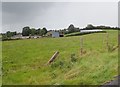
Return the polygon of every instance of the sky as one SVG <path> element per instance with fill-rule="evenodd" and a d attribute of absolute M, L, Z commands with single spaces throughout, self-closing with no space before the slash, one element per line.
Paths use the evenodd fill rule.
<path fill-rule="evenodd" d="M 118 16 L 119 14 L 118 19 L 118 27 L 120 27 L 120 14 L 119 16 L 120 12 L 120 2 L 119 0 L 118 7 Z"/>
<path fill-rule="evenodd" d="M 45 27 L 49 30 L 62 29 L 67 28 L 70 24 L 74 24 L 75 27 L 79 27 L 81 28 L 87 26 L 87 24 L 99 25 L 116 26 L 114 27 L 118 26 L 118 2 L 107 2 L 109 1 L 103 2 L 87 2 L 89 1 L 83 2 L 48 2 L 49 0 L 46 2 L 27 2 L 29 1 L 23 2 L 15 2 L 15 0 L 11 0 L 14 2 L 8 2 L 8 0 L 4 0 L 6 1 L 2 2 L 2 10 L 0 10 L 0 17 L 2 12 L 2 26 L 1 25 L 0 28 L 2 27 L 2 30 L 0 30 L 0 32 L 13 31 L 22 32 L 22 28 L 26 26 L 30 26 L 30 28 L 36 28 L 36 29 Z M 1 7 L 1 2 L 0 5 Z M 16 0 L 18 1 L 20 0 Z"/>

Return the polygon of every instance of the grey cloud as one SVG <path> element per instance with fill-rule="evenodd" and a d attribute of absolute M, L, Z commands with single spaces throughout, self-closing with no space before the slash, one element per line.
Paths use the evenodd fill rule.
<path fill-rule="evenodd" d="M 118 27 L 120 27 L 120 0 L 118 3 Z"/>
<path fill-rule="evenodd" d="M 38 10 L 43 10 L 41 9 L 45 10 L 51 6 L 53 4 L 51 3 L 45 2 L 47 3 L 41 2 L 3 2 L 2 4 L 3 8 L 3 12 L 6 12 L 18 14 L 24 13 L 23 14 L 27 12 L 29 13 L 30 11 L 30 14 L 32 10 L 34 13 L 34 11 L 40 9 Z"/>
<path fill-rule="evenodd" d="M 117 26 L 117 18 L 118 20 L 117 13 L 117 3 L 109 2 L 55 2 L 57 3 L 53 2 L 3 2 L 3 10 L 2 8 L 3 16 L 3 30 L 4 32 L 8 30 L 15 31 L 21 31 L 24 26 L 28 25 L 31 27 L 36 27 L 34 28 L 42 27 L 46 27 L 49 29 L 54 29 L 67 28 L 72 22 L 75 26 L 79 27 L 83 27 L 87 25 L 85 24 L 91 23 L 97 25 L 103 24 L 104 25 Z"/>
<path fill-rule="evenodd" d="M 52 6 L 52 3 L 46 3 L 32 2 L 3 2 L 2 5 L 3 18 L 4 20 L 3 19 L 3 24 L 7 24 L 19 22 L 32 21 L 33 18 L 34 20 L 36 16 L 40 16 L 44 14 L 46 10 Z"/>

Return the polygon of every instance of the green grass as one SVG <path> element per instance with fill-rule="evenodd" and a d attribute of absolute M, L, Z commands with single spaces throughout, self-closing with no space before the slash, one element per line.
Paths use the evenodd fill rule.
<path fill-rule="evenodd" d="M 3 68 L 2 67 L 2 41 L 0 41 L 0 68 Z M 0 87 L 2 84 L 2 70 L 0 69 Z M 0 36 L 1 38 L 1 34 Z"/>
<path fill-rule="evenodd" d="M 85 33 L 77 32 L 66 34 L 64 35 L 65 37 L 74 36 L 86 35 L 96 33 L 106 33 L 106 31 L 101 31 L 97 32 L 93 32 L 91 33 L 89 32 Z"/>
<path fill-rule="evenodd" d="M 91 85 L 99 85 L 104 83 L 107 81 L 112 80 L 114 76 L 118 75 L 118 51 L 117 49 L 111 52 L 108 52 L 106 45 L 106 34 L 104 33 L 93 33 L 95 34 L 91 34 L 80 36 L 67 37 L 57 38 L 47 38 L 33 39 L 25 40 L 5 41 L 3 43 L 2 57 L 3 61 L 3 85 L 19 85 L 21 84 L 26 85 L 28 84 L 33 85 L 31 84 L 38 85 L 42 85 L 46 84 L 50 85 L 55 84 L 65 85 L 69 84 L 73 85 L 75 84 L 82 85 L 86 84 Z M 108 30 L 109 36 L 109 44 L 115 46 L 118 44 L 118 31 L 110 30 L 109 32 Z M 60 53 L 56 59 L 51 65 L 47 66 L 45 66 L 45 65 L 55 51 L 59 51 Z M 84 38 L 83 39 L 83 49 L 86 53 L 81 56 L 80 53 L 80 37 Z M 75 59 L 77 59 L 77 61 L 75 62 L 71 62 L 71 54 L 75 54 Z"/>

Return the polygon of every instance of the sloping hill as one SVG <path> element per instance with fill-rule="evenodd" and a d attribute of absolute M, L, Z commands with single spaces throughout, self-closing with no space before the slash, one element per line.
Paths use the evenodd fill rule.
<path fill-rule="evenodd" d="M 17 85 L 21 84 L 25 85 L 30 84 L 39 85 L 50 84 L 48 85 L 55 84 L 69 84 L 74 85 L 72 84 L 85 85 L 85 84 L 92 85 L 98 85 L 102 84 L 107 81 L 111 80 L 114 76 L 118 74 L 118 50 L 116 49 L 112 51 L 110 50 L 112 49 L 118 44 L 118 31 L 110 30 L 106 32 L 108 32 L 109 33 L 108 40 L 110 51 L 108 53 L 108 49 L 106 45 L 106 33 L 98 33 L 80 36 L 69 37 L 55 38 L 43 38 L 37 39 L 23 40 L 9 41 L 5 41 L 1 44 L 3 44 L 3 84 L 6 85 L 12 84 Z M 59 51 L 60 53 L 56 59 L 51 65 L 45 66 L 45 65 L 50 58 L 54 53 L 55 51 Z M 81 36 L 83 39 L 83 53 L 84 54 L 80 55 L 80 48 L 81 44 L 80 40 Z"/>

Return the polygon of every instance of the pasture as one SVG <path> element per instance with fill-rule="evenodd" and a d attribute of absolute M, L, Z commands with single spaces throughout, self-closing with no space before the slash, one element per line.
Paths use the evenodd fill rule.
<path fill-rule="evenodd" d="M 2 68 L 2 41 L 0 40 L 0 68 Z M 2 85 L 2 70 L 0 70 L 0 85 Z M 0 39 L 1 39 L 2 36 L 0 34 Z"/>
<path fill-rule="evenodd" d="M 2 65 L 3 75 L 2 82 L 3 80 L 3 85 L 32 85 L 56 85 L 54 84 L 61 85 L 99 85 L 103 84 L 107 81 L 114 79 L 114 76 L 118 75 L 118 49 L 108 52 L 108 49 L 106 45 L 106 33 L 93 33 L 95 34 L 91 34 L 80 36 L 76 36 L 57 38 L 49 38 L 31 39 L 21 40 L 7 41 L 3 41 L 2 44 Z M 116 30 L 109 30 L 108 33 L 108 42 L 111 47 L 117 46 L 118 44 L 118 31 Z M 58 56 L 53 63 L 47 66 L 45 65 L 54 53 L 55 51 L 59 51 L 60 52 Z M 81 36 L 83 39 L 83 50 L 84 52 L 82 56 L 80 53 L 80 48 L 81 44 L 80 40 Z M 76 59 L 73 62 L 72 59 Z"/>

